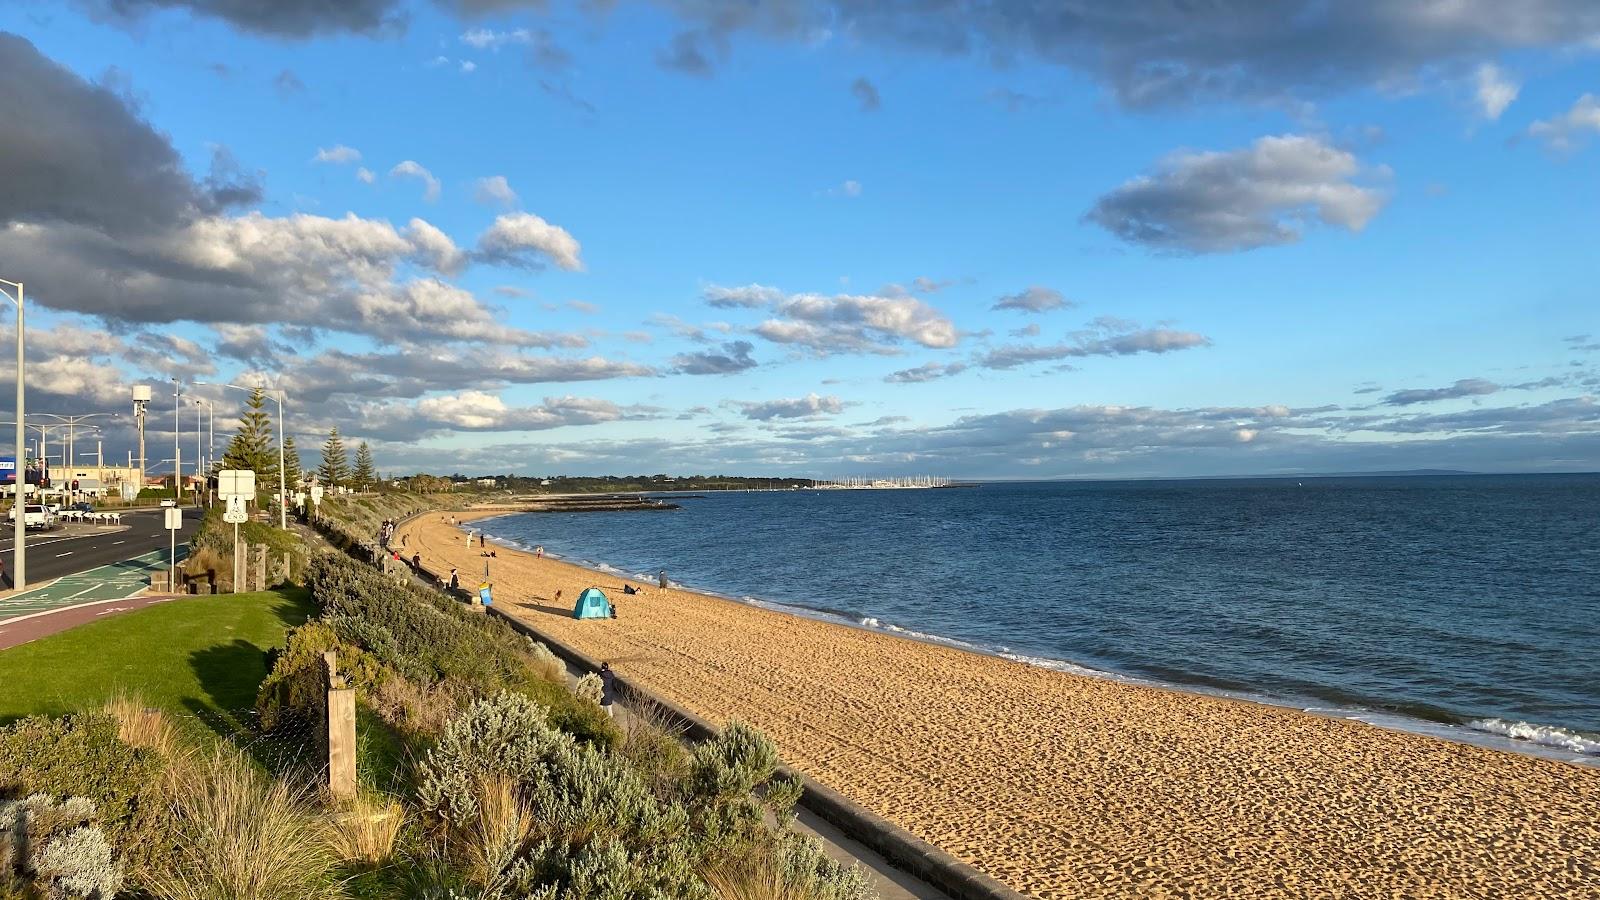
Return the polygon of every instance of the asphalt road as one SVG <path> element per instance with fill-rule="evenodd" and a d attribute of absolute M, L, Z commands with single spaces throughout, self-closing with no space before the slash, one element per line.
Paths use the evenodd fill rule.
<path fill-rule="evenodd" d="M 90 526 L 59 526 L 53 531 L 30 531 L 26 537 L 27 576 L 30 585 L 93 568 L 134 558 L 157 550 L 166 551 L 169 546 L 169 533 L 164 527 L 163 510 L 155 509 L 123 513 L 123 527 L 100 530 Z M 4 561 L 7 579 L 14 573 L 14 538 L 9 522 L 0 521 L 0 559 Z M 199 523 L 200 510 L 190 507 L 184 509 L 184 527 L 177 533 L 177 544 L 187 543 Z"/>

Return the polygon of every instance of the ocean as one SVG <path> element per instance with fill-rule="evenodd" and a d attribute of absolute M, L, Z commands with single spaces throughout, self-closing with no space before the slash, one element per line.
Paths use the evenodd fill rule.
<path fill-rule="evenodd" d="M 1591 763 L 1600 760 L 1600 474 L 1007 483 L 948 489 L 712 493 L 681 500 L 678 512 L 525 513 L 484 522 L 490 538 L 652 581 L 660 568 L 686 587 L 1061 669 L 1241 697 Z"/>

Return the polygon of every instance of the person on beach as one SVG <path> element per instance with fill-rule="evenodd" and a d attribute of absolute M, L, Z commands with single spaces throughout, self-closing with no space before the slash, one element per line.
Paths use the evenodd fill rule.
<path fill-rule="evenodd" d="M 637 594 L 640 592 L 630 584 L 625 583 L 623 593 L 627 595 L 632 595 Z"/>
<path fill-rule="evenodd" d="M 455 593 L 459 588 L 459 576 L 456 568 L 452 567 L 450 571 L 449 577 L 447 585 L 448 589 L 451 593 Z"/>
<path fill-rule="evenodd" d="M 608 663 L 602 663 L 600 674 L 602 685 L 602 697 L 599 703 L 608 717 L 614 717 L 613 706 L 616 696 L 615 676 Z"/>
<path fill-rule="evenodd" d="M 414 553 L 411 559 L 411 564 L 414 571 L 420 573 L 422 569 L 421 563 L 420 552 L 414 552 Z"/>
<path fill-rule="evenodd" d="M 484 532 L 479 532 L 479 543 L 480 549 L 485 548 L 486 544 L 486 536 Z"/>
<path fill-rule="evenodd" d="M 535 554 L 537 559 L 542 559 L 544 555 L 544 549 L 542 545 L 538 545 L 535 549 Z"/>
<path fill-rule="evenodd" d="M 659 586 L 661 590 L 666 590 L 668 586 L 668 579 L 666 570 L 662 569 L 659 573 Z"/>

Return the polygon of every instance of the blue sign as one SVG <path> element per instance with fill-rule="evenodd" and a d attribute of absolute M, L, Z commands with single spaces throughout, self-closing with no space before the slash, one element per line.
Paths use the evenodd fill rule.
<path fill-rule="evenodd" d="M 480 590 L 479 594 L 482 605 L 486 607 L 492 606 L 492 599 L 491 584 L 485 583 L 480 585 Z"/>

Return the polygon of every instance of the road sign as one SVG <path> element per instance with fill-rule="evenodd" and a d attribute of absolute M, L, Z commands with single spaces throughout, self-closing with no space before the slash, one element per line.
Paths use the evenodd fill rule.
<path fill-rule="evenodd" d="M 218 474 L 218 496 L 225 498 L 236 497 L 254 500 L 256 492 L 255 481 L 255 474 L 253 470 L 220 470 Z"/>
<path fill-rule="evenodd" d="M 165 519 L 165 527 L 170 530 L 176 531 L 182 527 L 182 508 L 172 507 L 164 509 Z"/>
<path fill-rule="evenodd" d="M 226 498 L 227 507 L 223 515 L 223 522 L 231 524 L 241 524 L 248 521 L 248 514 L 246 509 L 244 497 L 235 495 Z"/>

